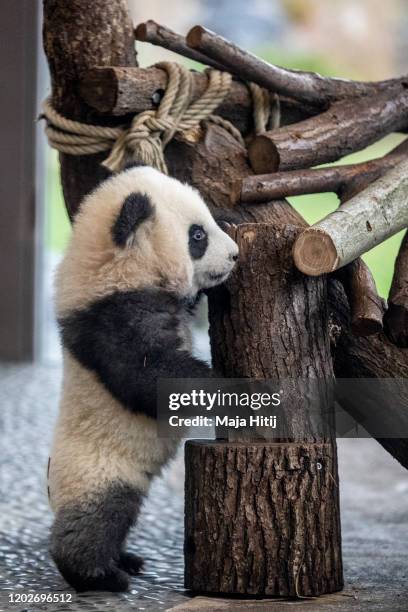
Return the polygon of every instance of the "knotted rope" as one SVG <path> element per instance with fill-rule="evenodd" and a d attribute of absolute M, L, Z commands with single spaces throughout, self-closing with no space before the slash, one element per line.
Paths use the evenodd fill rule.
<path fill-rule="evenodd" d="M 228 121 L 212 113 L 229 93 L 232 80 L 231 74 L 215 70 L 207 70 L 208 84 L 202 96 L 191 103 L 193 76 L 189 70 L 178 64 L 170 62 L 161 62 L 156 66 L 165 70 L 168 76 L 168 81 L 165 93 L 157 109 L 143 112 L 135 116 L 129 126 L 121 126 L 113 128 L 86 124 L 67 119 L 58 113 L 52 106 L 49 97 L 43 104 L 43 117 L 47 120 L 46 133 L 50 146 L 61 152 L 76 155 L 84 155 L 107 151 L 111 152 L 102 165 L 114 172 L 118 171 L 130 160 L 139 161 L 155 167 L 163 172 L 168 173 L 163 151 L 176 132 L 186 133 L 195 128 L 203 121 L 210 121 L 226 128 L 239 143 L 245 147 L 245 142 L 240 132 Z M 275 104 L 271 104 L 269 92 L 250 82 L 249 87 L 253 99 L 255 132 L 260 133 L 279 122 L 279 99 L 275 96 Z"/>

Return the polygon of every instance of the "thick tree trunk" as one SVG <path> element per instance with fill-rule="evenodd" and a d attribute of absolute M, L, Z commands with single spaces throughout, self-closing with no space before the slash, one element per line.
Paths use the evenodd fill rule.
<path fill-rule="evenodd" d="M 185 586 L 194 591 L 279 596 L 314 596 L 338 590 L 342 587 L 342 571 L 338 506 L 337 469 L 332 444 L 289 444 L 256 442 L 238 443 L 218 441 L 210 442 L 188 441 L 186 445 Z"/>
<path fill-rule="evenodd" d="M 280 596 L 312 596 L 341 589 L 342 575 L 336 446 L 320 429 L 321 441 L 316 441 L 304 390 L 306 381 L 319 379 L 321 386 L 332 381 L 326 288 L 325 278 L 308 278 L 298 273 L 292 263 L 291 250 L 298 228 L 258 224 L 240 224 L 233 235 L 241 248 L 238 268 L 224 287 L 211 291 L 210 308 L 211 341 L 214 367 L 224 376 L 266 379 L 292 379 L 290 394 L 283 399 L 282 424 L 287 439 L 278 442 L 216 443 L 188 443 L 186 453 L 186 587 L 196 591 L 217 591 L 233 593 Z M 327 389 L 322 390 L 320 409 L 331 410 Z M 325 473 L 320 472 L 324 462 Z"/>
<path fill-rule="evenodd" d="M 133 28 L 128 12 L 126 0 L 95 0 L 90 4 L 88 0 L 44 0 L 44 22 L 43 31 L 44 47 L 50 70 L 52 86 L 52 102 L 57 111 L 68 118 L 88 123 L 102 123 L 89 106 L 85 104 L 79 94 L 79 83 L 85 72 L 96 66 L 136 66 L 136 61 Z M 60 153 L 61 179 L 66 205 L 70 218 L 74 216 L 83 197 L 107 176 L 107 172 L 100 164 L 107 153 L 101 153 L 94 155 L 74 156 Z M 104 124 L 113 126 L 117 121 L 107 118 Z"/>

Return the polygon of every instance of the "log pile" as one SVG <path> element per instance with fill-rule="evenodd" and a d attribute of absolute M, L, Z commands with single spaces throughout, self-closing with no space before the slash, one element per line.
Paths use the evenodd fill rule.
<path fill-rule="evenodd" d="M 239 222 L 235 237 L 242 243 L 239 270 L 225 286 L 209 295 L 210 333 L 214 366 L 224 375 L 272 377 L 395 377 L 408 375 L 408 240 L 405 236 L 397 261 L 388 307 L 378 295 L 372 275 L 359 256 L 376 244 L 407 225 L 408 193 L 407 186 L 408 140 L 380 159 L 353 165 L 310 168 L 339 160 L 390 133 L 408 131 L 408 77 L 372 83 L 349 81 L 275 67 L 197 25 L 185 37 L 151 20 L 135 28 L 136 41 L 155 44 L 212 68 L 230 72 L 234 77 L 229 95 L 215 112 L 238 128 L 246 141 L 246 149 L 221 125 L 207 124 L 187 135 L 178 132 L 164 150 L 169 173 L 197 187 L 213 209 L 230 208 Z M 295 437 L 247 446 L 238 442 L 191 443 L 187 449 L 186 584 L 196 590 L 263 595 L 308 596 L 341 589 L 342 577 L 336 443 L 330 438 L 317 442 Z M 167 75 L 160 67 L 138 68 L 132 44 L 125 0 L 96 0 L 90 12 L 84 0 L 45 0 L 44 42 L 51 70 L 54 106 L 69 118 L 112 126 L 129 121 L 136 113 L 156 109 L 167 86 Z M 71 216 L 75 215 L 81 198 L 102 179 L 101 154 L 78 158 L 60 155 L 65 200 Z M 333 191 L 340 199 L 339 210 L 318 226 L 310 229 L 285 196 Z M 254 82 L 280 98 L 281 126 L 254 136 L 253 102 L 248 82 Z M 378 439 L 390 453 L 408 468 L 408 439 Z M 205 73 L 193 72 L 192 100 L 201 96 L 208 82 Z M 111 41 L 98 26 L 107 18 L 110 22 Z M 300 396 L 294 404 L 299 419 L 303 406 Z M 288 553 L 280 560 L 279 546 L 283 541 Z M 315 465 L 323 466 L 322 472 L 314 473 Z M 331 567 L 325 567 L 324 550 Z M 271 497 L 274 485 L 281 490 Z M 248 574 L 248 558 L 254 562 Z"/>

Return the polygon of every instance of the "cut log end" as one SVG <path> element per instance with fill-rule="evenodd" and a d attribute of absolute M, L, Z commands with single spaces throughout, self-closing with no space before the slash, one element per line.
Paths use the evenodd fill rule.
<path fill-rule="evenodd" d="M 202 26 L 198 25 L 192 28 L 188 33 L 186 38 L 186 42 L 189 47 L 196 48 L 200 46 L 202 39 L 203 35 L 205 34 L 205 30 Z"/>
<path fill-rule="evenodd" d="M 252 168 L 256 174 L 266 174 L 275 172 L 278 170 L 280 163 L 280 157 L 277 148 L 271 139 L 262 135 L 259 135 L 252 140 L 248 146 L 248 155 Z"/>
<path fill-rule="evenodd" d="M 146 42 L 148 37 L 148 30 L 150 26 L 150 24 L 154 24 L 154 22 L 150 21 L 146 21 L 148 22 L 143 22 L 136 26 L 135 31 L 134 29 L 135 39 L 142 42 Z"/>
<path fill-rule="evenodd" d="M 297 268 L 302 272 L 310 276 L 317 276 L 334 271 L 337 267 L 339 260 L 337 250 L 330 236 L 321 230 L 315 229 L 309 229 L 302 233 L 297 239 L 294 245 L 293 252 L 294 261 Z"/>

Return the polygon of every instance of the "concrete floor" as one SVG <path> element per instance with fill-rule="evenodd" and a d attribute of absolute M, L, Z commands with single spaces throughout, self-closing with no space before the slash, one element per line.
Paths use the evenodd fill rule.
<path fill-rule="evenodd" d="M 79 597 L 73 594 L 73 604 L 12 605 L 8 603 L 10 593 L 21 589 L 44 593 L 71 592 L 57 572 L 47 552 L 48 529 L 52 519 L 48 506 L 46 488 L 46 468 L 50 438 L 56 413 L 60 375 L 59 367 L 30 366 L 22 367 L 0 367 L 1 496 L 0 501 L 0 610 L 73 610 L 77 611 L 168 610 L 237 610 L 305 611 L 358 610 L 373 612 L 408 612 L 408 473 L 398 464 L 373 440 L 339 440 L 344 563 L 346 587 L 342 593 L 315 599 L 291 601 L 247 601 L 201 598 L 189 598 L 183 589 L 183 462 L 181 453 L 153 487 L 151 495 L 144 507 L 139 526 L 130 537 L 129 548 L 144 556 L 146 564 L 144 573 L 133 579 L 131 592 L 123 595 L 89 594 Z"/>

